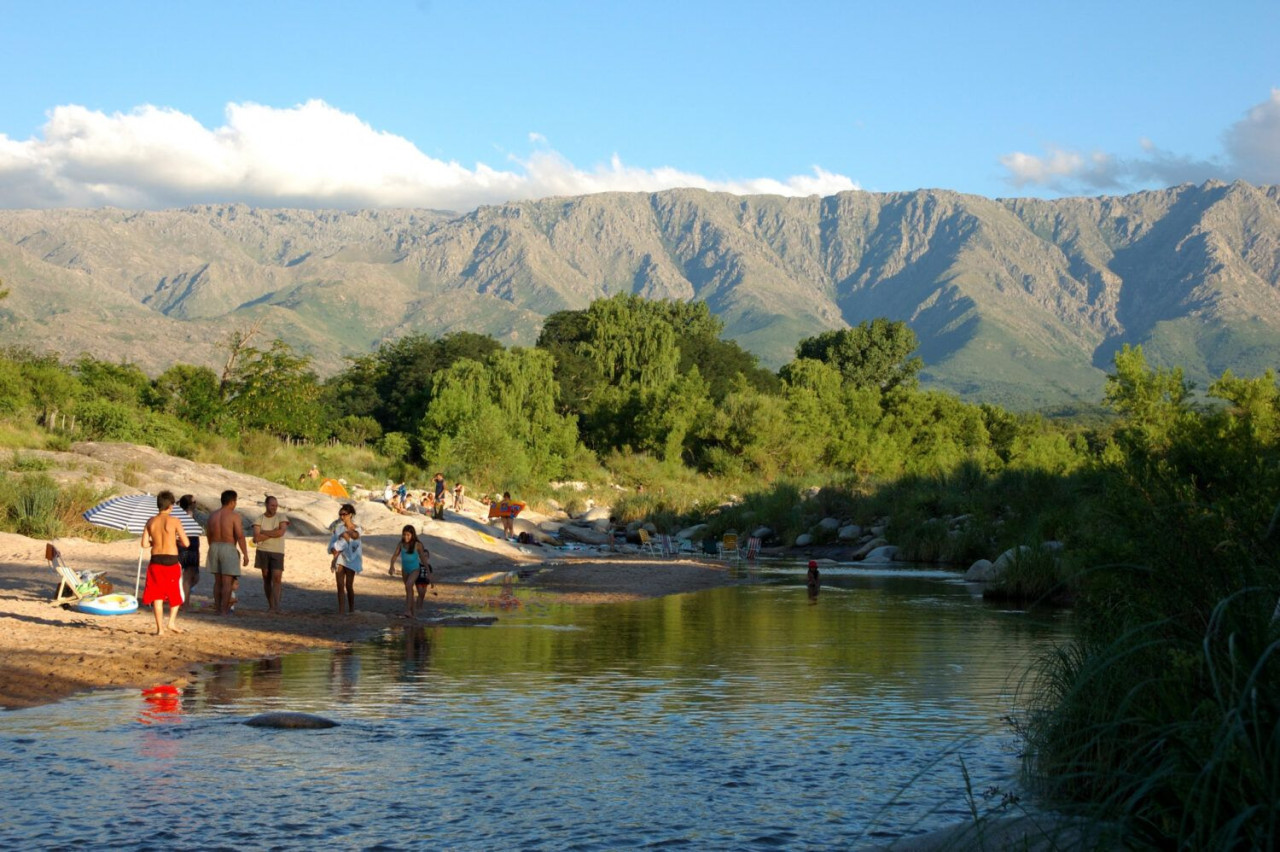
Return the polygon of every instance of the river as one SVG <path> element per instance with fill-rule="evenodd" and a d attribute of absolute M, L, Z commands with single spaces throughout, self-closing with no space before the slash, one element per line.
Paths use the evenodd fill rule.
<path fill-rule="evenodd" d="M 700 849 L 857 848 L 955 823 L 1003 799 L 1019 796 L 1017 741 L 1007 722 L 1022 676 L 1033 657 L 1070 635 L 1069 615 L 1019 612 L 985 604 L 953 573 L 923 570 L 825 569 L 820 594 L 809 596 L 800 569 L 774 567 L 751 584 L 639 602 L 594 606 L 527 606 L 506 613 L 494 627 L 390 627 L 380 639 L 341 650 L 214 667 L 178 694 L 112 690 L 43 707 L 0 713 L 0 775 L 9 793 L 0 816 L 0 847 L 23 848 L 87 845 L 125 848 L 608 849 L 676 846 Z M 320 713 L 342 723 L 329 731 L 275 731 L 240 724 L 254 714 L 276 708 Z"/>

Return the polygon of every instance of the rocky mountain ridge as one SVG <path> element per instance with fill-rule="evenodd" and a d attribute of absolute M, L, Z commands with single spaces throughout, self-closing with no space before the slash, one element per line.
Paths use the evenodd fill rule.
<path fill-rule="evenodd" d="M 322 373 L 401 334 L 477 330 L 514 345 L 533 345 L 544 316 L 622 291 L 658 298 L 705 301 L 725 322 L 726 334 L 773 366 L 786 362 L 800 338 L 880 316 L 908 322 L 919 335 L 925 382 L 977 399 L 1023 407 L 1097 401 L 1113 354 L 1124 343 L 1141 343 L 1153 363 L 1179 365 L 1200 383 L 1228 368 L 1251 375 L 1280 362 L 1280 188 L 1210 182 L 1120 196 L 1052 200 L 992 199 L 940 190 L 893 193 L 846 192 L 827 197 L 738 196 L 695 190 L 605 194 L 507 203 L 460 215 L 428 210 L 306 211 L 207 205 L 167 211 L 76 210 L 0 211 L 0 277 L 13 292 L 0 306 L 0 325 L 8 342 L 62 352 L 124 358 L 155 372 L 176 361 L 217 364 L 226 334 L 260 320 L 266 335 L 279 337 L 312 356 Z"/>

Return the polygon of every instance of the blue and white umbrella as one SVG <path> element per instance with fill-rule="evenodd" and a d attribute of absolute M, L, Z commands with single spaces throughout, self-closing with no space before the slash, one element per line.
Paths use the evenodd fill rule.
<path fill-rule="evenodd" d="M 86 521 L 94 525 L 141 535 L 148 521 L 158 513 L 156 497 L 148 494 L 138 494 L 112 498 L 84 512 L 82 516 Z M 175 504 L 169 513 L 179 521 L 187 536 L 199 536 L 205 533 L 190 514 Z M 142 556 L 141 549 L 135 579 L 135 597 L 138 591 Z"/>

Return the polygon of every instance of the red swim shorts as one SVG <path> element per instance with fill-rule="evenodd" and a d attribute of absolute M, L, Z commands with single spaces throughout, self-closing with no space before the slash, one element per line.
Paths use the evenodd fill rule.
<path fill-rule="evenodd" d="M 181 606 L 185 601 L 181 584 L 182 568 L 181 564 L 160 564 L 152 562 L 148 565 L 142 601 L 143 605 L 150 605 L 154 602 L 160 600 L 167 602 L 171 606 Z"/>

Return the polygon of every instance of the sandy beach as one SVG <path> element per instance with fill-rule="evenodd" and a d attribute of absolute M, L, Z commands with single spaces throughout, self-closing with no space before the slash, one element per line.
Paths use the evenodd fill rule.
<path fill-rule="evenodd" d="M 404 595 L 402 579 L 388 575 L 395 535 L 366 535 L 365 571 L 355 580 L 357 613 L 339 617 L 325 537 L 291 537 L 287 542 L 282 614 L 267 613 L 260 572 L 250 566 L 242 577 L 235 614 L 221 618 L 211 608 L 212 580 L 204 570 L 188 606 L 181 611 L 176 625 L 185 632 L 155 636 L 154 616 L 148 608 L 123 616 L 94 616 L 51 605 L 58 579 L 44 558 L 45 542 L 0 532 L 0 706 L 7 709 L 44 704 L 88 690 L 107 687 L 149 687 L 161 684 L 182 685 L 199 674 L 204 664 L 276 656 L 308 648 L 333 647 L 370 637 L 392 624 L 403 624 Z M 444 524 L 424 539 L 433 556 L 438 595 L 429 595 L 420 619 L 477 615 L 502 617 L 499 577 L 484 584 L 466 581 L 498 572 L 518 571 L 517 596 L 526 602 L 540 598 L 571 603 L 597 603 L 658 596 L 733 583 L 725 566 L 691 560 L 669 560 L 516 546 L 493 540 L 461 525 Z M 117 591 L 132 593 L 139 552 L 137 538 L 107 544 L 64 538 L 55 542 L 72 569 L 104 570 Z"/>

